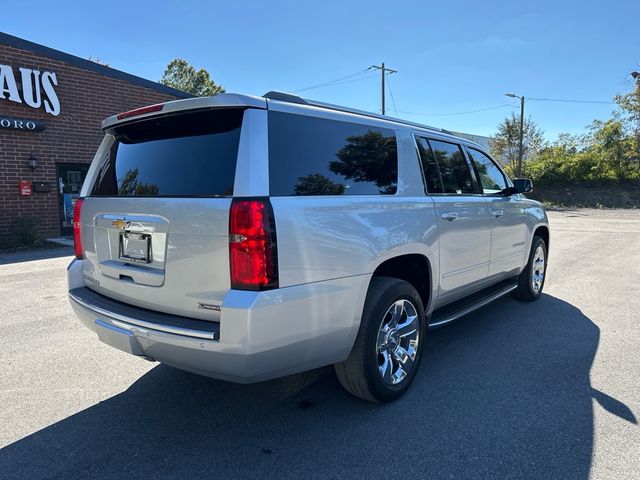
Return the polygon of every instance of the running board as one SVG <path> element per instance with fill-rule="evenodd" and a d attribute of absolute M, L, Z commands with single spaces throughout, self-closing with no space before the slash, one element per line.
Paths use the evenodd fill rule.
<path fill-rule="evenodd" d="M 460 300 L 436 310 L 432 315 L 429 324 L 429 329 L 434 329 L 443 326 L 468 314 L 488 304 L 514 290 L 517 288 L 517 278 L 511 279 L 501 282 L 494 286 L 476 293 L 465 299 Z"/>

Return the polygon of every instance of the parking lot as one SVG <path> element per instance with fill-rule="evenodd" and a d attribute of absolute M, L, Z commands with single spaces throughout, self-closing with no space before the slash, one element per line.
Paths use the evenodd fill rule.
<path fill-rule="evenodd" d="M 0 478 L 361 478 L 601 478 L 640 479 L 640 211 L 573 210 L 551 212 L 550 264 L 544 296 L 536 303 L 522 303 L 507 297 L 452 325 L 429 333 L 422 368 L 407 396 L 390 405 L 367 404 L 343 392 L 330 367 L 274 381 L 244 386 L 212 380 L 141 360 L 103 345 L 76 321 L 67 302 L 65 276 L 69 250 L 0 257 Z"/>

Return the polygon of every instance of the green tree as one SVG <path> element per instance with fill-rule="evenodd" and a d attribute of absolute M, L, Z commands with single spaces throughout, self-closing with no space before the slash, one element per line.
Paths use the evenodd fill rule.
<path fill-rule="evenodd" d="M 589 132 L 585 138 L 589 144 L 589 148 L 597 157 L 603 167 L 607 167 L 615 173 L 615 177 L 619 180 L 636 177 L 638 169 L 638 159 L 634 154 L 635 146 L 635 142 L 626 125 L 622 120 L 613 118 L 606 121 L 595 120 L 589 128 Z"/>
<path fill-rule="evenodd" d="M 536 183 L 545 185 L 575 183 L 587 181 L 602 181 L 606 175 L 606 170 L 598 167 L 598 160 L 591 149 L 584 147 L 584 138 L 561 133 L 557 140 L 541 149 L 537 156 L 524 163 L 524 175 L 532 179 Z"/>
<path fill-rule="evenodd" d="M 511 173 L 516 172 L 519 152 L 520 126 L 520 119 L 512 113 L 511 116 L 506 118 L 498 127 L 498 131 L 490 142 L 491 153 L 497 158 L 499 158 L 506 162 Z M 545 146 L 543 133 L 533 121 L 530 117 L 525 119 L 524 123 L 523 148 L 523 162 L 532 158 Z"/>
<path fill-rule="evenodd" d="M 618 104 L 619 110 L 619 115 L 623 122 L 630 124 L 632 129 L 635 131 L 635 150 L 640 153 L 640 77 L 636 79 L 634 88 L 629 93 L 614 96 L 614 101 Z"/>
<path fill-rule="evenodd" d="M 168 65 L 159 83 L 190 93 L 196 96 L 211 96 L 226 92 L 224 88 L 214 82 L 211 78 L 209 73 L 203 68 L 197 70 L 184 59 L 177 58 L 171 61 Z"/>
<path fill-rule="evenodd" d="M 614 181 L 636 180 L 640 178 L 640 165 L 634 151 L 634 139 L 624 121 L 617 118 L 613 118 L 606 121 L 594 120 L 585 135 L 579 136 L 561 134 L 556 141 L 540 150 L 536 157 L 525 163 L 525 175 L 542 184 L 593 183 L 606 183 Z"/>
<path fill-rule="evenodd" d="M 607 121 L 594 120 L 583 135 L 560 134 L 556 141 L 540 149 L 534 157 L 524 164 L 525 175 L 542 184 L 566 185 L 572 183 L 590 183 L 600 184 L 636 181 L 640 179 L 640 157 L 638 153 L 640 126 L 640 84 L 636 84 L 635 88 L 627 94 L 618 95 L 614 98 L 619 107 Z M 517 127 L 511 127 L 516 141 L 518 133 Z"/>

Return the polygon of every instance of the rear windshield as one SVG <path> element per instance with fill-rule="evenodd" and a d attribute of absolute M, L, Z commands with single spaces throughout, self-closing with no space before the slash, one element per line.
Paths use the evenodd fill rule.
<path fill-rule="evenodd" d="M 269 148 L 270 194 L 274 196 L 357 195 L 395 194 L 397 189 L 398 163 L 395 131 L 388 129 L 340 121 L 276 112 L 269 112 Z"/>
<path fill-rule="evenodd" d="M 91 195 L 96 196 L 154 196 L 158 197 L 185 196 L 232 196 L 243 109 L 211 110 L 151 119 L 115 128 L 112 132 L 116 140 L 108 156 L 100 167 Z"/>

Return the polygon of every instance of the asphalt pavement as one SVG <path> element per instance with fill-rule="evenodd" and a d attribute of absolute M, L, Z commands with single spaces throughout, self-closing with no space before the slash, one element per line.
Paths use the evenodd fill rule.
<path fill-rule="evenodd" d="M 538 302 L 525 303 L 507 297 L 445 328 L 428 333 L 422 367 L 408 395 L 390 405 L 374 405 L 349 396 L 340 387 L 330 367 L 269 382 L 242 386 L 205 378 L 132 357 L 104 345 L 75 319 L 67 302 L 65 271 L 71 253 L 68 249 L 0 257 L 0 479 L 79 478 L 451 478 L 640 479 L 640 211 L 567 210 L 550 212 L 552 235 L 545 293 Z"/>

